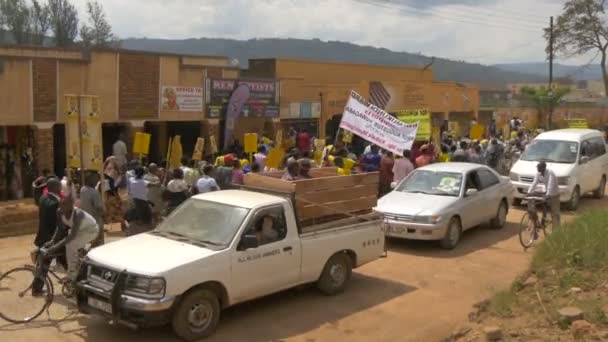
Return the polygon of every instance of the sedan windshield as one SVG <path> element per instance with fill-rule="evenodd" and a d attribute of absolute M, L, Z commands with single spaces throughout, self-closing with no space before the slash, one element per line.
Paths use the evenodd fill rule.
<path fill-rule="evenodd" d="M 397 187 L 396 191 L 411 193 L 420 193 L 432 195 L 453 196 L 459 196 L 462 182 L 462 174 L 453 172 L 437 172 L 426 170 L 417 170 Z"/>
<path fill-rule="evenodd" d="M 196 242 L 216 246 L 226 246 L 230 243 L 249 212 L 249 209 L 219 203 L 196 199 L 189 199 L 158 226 L 154 232 L 170 235 L 174 237 L 192 240 Z"/>
<path fill-rule="evenodd" d="M 578 154 L 578 143 L 569 141 L 547 140 L 533 140 L 528 146 L 522 156 L 521 159 L 525 161 L 542 161 L 554 163 L 566 163 L 570 164 L 576 162 Z"/>

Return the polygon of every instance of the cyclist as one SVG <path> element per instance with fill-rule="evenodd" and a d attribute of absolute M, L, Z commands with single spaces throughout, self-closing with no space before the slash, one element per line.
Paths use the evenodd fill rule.
<path fill-rule="evenodd" d="M 58 253 L 65 245 L 66 254 L 68 263 L 67 280 L 75 281 L 80 267 L 79 262 L 80 262 L 79 251 L 87 245 L 97 239 L 99 232 L 99 227 L 96 222 L 95 218 L 83 210 L 75 207 L 73 197 L 69 196 L 62 200 L 58 213 L 57 224 L 58 226 L 54 238 L 39 251 L 44 255 L 53 255 Z M 60 232 L 63 232 L 63 236 L 68 235 L 59 241 L 57 241 L 57 236 L 62 236 Z M 64 233 L 69 230 L 68 234 Z"/>
<path fill-rule="evenodd" d="M 557 177 L 554 172 L 549 169 L 544 161 L 542 161 L 537 164 L 537 169 L 538 173 L 536 174 L 533 182 L 528 191 L 528 196 L 545 197 L 548 206 L 551 214 L 553 228 L 558 228 L 560 224 L 560 196 Z M 536 214 L 533 202 L 532 200 L 528 209 L 532 218 Z M 535 189 L 540 185 L 544 185 L 545 191 L 541 194 Z"/>

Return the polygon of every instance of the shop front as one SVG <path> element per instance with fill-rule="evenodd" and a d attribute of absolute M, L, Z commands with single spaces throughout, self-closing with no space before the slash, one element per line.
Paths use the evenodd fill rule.
<path fill-rule="evenodd" d="M 32 126 L 0 126 L 0 200 L 16 200 L 32 196 L 31 184 L 37 176 L 35 154 L 35 132 L 36 128 Z"/>

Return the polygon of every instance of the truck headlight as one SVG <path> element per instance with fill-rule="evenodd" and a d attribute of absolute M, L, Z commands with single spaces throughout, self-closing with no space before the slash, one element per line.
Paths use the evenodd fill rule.
<path fill-rule="evenodd" d="M 415 218 L 415 222 L 425 224 L 436 224 L 440 222 L 443 216 L 437 215 L 433 216 L 418 216 Z"/>
<path fill-rule="evenodd" d="M 514 173 L 515 172 L 510 172 L 509 177 L 511 181 L 513 181 L 517 182 L 519 179 L 518 174 Z"/>
<path fill-rule="evenodd" d="M 568 176 L 564 176 L 566 177 L 558 177 L 558 185 L 566 186 L 568 185 L 570 181 L 570 177 Z"/>
<path fill-rule="evenodd" d="M 156 277 L 149 277 L 129 274 L 127 277 L 125 285 L 125 294 L 134 295 L 132 296 L 147 298 L 160 298 L 164 297 L 165 293 L 166 282 L 164 278 Z"/>

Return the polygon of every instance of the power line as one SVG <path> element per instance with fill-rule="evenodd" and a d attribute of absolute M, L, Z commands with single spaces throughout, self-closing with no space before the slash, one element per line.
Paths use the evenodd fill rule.
<path fill-rule="evenodd" d="M 466 5 L 457 5 L 453 7 L 460 7 L 464 8 L 468 10 L 477 12 L 483 15 L 487 15 L 492 16 L 509 18 L 514 19 L 520 21 L 531 21 L 541 25 L 545 25 L 546 16 L 533 16 L 529 14 L 524 14 L 521 12 L 516 12 L 502 8 L 493 10 L 486 9 L 480 8 L 474 8 L 470 6 Z M 497 15 L 495 11 L 500 11 L 501 15 Z"/>
<path fill-rule="evenodd" d="M 501 52 L 499 53 L 493 53 L 475 56 L 459 57 L 451 57 L 450 59 L 466 60 L 470 60 L 489 57 L 493 57 L 503 53 Z M 537 39 L 509 48 L 510 52 L 516 51 L 528 46 L 537 42 Z"/>
<path fill-rule="evenodd" d="M 352 0 L 357 2 L 390 10 L 396 10 L 402 13 L 409 14 L 415 13 L 416 14 L 423 14 L 439 18 L 450 21 L 472 24 L 501 29 L 524 31 L 525 32 L 538 32 L 538 30 L 534 30 L 530 28 L 518 27 L 511 26 L 507 25 L 500 25 L 493 23 L 484 22 L 471 20 L 464 20 L 457 18 L 453 18 L 442 15 L 435 12 L 434 11 L 424 10 L 405 5 L 397 6 L 392 6 L 385 4 L 380 3 L 370 0 Z"/>

